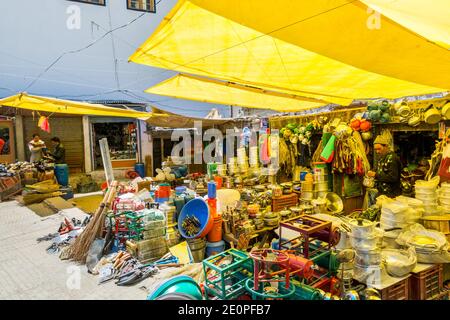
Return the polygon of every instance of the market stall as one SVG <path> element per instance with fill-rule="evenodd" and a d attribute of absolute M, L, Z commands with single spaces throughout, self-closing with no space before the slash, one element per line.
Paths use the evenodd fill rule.
<path fill-rule="evenodd" d="M 45 239 L 52 242 L 49 249 L 61 258 L 85 264 L 89 272 L 98 277 L 99 285 L 113 280 L 117 286 L 135 285 L 146 280 L 149 300 L 230 300 L 449 300 L 450 280 L 444 271 L 450 264 L 450 132 L 447 128 L 450 112 L 448 50 L 384 16 L 378 17 L 383 26 L 375 31 L 367 25 L 367 1 L 283 1 L 275 11 L 270 1 L 224 1 L 182 0 L 175 6 L 155 32 L 129 59 L 134 62 L 191 74 L 180 74 L 148 89 L 150 93 L 192 100 L 302 113 L 294 116 L 236 122 L 229 119 L 195 119 L 154 110 L 154 116 L 146 121 L 151 125 L 175 128 L 192 128 L 198 120 L 208 127 L 233 130 L 240 139 L 236 145 L 227 144 L 227 158 L 205 163 L 206 171 L 195 172 L 186 165 L 175 165 L 161 158 L 154 173 L 131 177 L 129 181 L 108 180 L 101 204 L 88 221 L 82 223 L 67 221 L 57 234 Z M 433 132 L 429 139 L 414 137 L 417 150 L 410 154 L 411 146 L 400 143 L 408 138 L 397 134 L 426 130 Z M 52 195 L 54 184 L 42 183 L 30 187 Z M 406 18 L 397 11 L 381 6 L 388 16 Z M 204 142 L 202 138 L 193 148 L 193 153 L 203 153 Z M 310 109 L 327 107 L 326 112 L 313 114 Z M 112 167 L 107 155 L 103 164 L 106 171 Z M 5 101 L 15 107 L 20 96 Z M 45 196 L 31 194 L 31 200 Z M 154 281 L 157 275 L 163 275 L 159 282 Z"/>

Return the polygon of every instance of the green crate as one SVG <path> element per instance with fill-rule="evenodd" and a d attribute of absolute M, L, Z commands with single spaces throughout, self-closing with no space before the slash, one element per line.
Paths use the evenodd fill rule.
<path fill-rule="evenodd" d="M 203 268 L 205 279 L 205 284 L 206 298 L 210 294 L 223 300 L 228 300 L 236 298 L 243 294 L 246 291 L 245 286 L 245 281 L 250 277 L 253 270 L 253 262 L 245 252 L 234 249 L 230 249 L 210 257 L 203 261 Z M 223 266 L 217 265 L 214 263 L 230 256 L 234 259 L 230 264 Z"/>

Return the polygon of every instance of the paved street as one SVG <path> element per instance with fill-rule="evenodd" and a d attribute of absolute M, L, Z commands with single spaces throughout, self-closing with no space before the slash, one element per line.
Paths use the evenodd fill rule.
<path fill-rule="evenodd" d="M 66 210 L 50 217 L 41 218 L 28 208 L 20 206 L 16 201 L 0 203 L 0 242 L 1 246 L 0 263 L 0 299 L 57 299 L 66 300 L 89 299 L 131 299 L 144 300 L 148 293 L 142 286 L 155 281 L 149 280 L 131 287 L 118 287 L 112 281 L 98 286 L 98 277 L 87 273 L 87 268 L 68 261 L 61 261 L 57 255 L 48 254 L 45 250 L 51 243 L 46 241 L 37 244 L 36 239 L 47 234 L 56 232 L 65 215 L 70 217 L 84 215 L 77 208 Z"/>

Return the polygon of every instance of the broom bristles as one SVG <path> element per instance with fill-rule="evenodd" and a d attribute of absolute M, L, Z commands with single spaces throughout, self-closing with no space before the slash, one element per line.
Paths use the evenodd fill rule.
<path fill-rule="evenodd" d="M 69 247 L 68 252 L 69 258 L 73 260 L 78 262 L 85 263 L 87 258 L 88 252 L 92 243 L 93 243 L 95 239 L 100 233 L 102 229 L 110 203 L 114 197 L 116 189 L 115 188 L 116 184 L 117 183 L 113 182 L 111 189 L 106 193 L 102 202 L 96 212 L 93 218 L 89 223 L 84 230 L 75 240 L 73 244 Z"/>

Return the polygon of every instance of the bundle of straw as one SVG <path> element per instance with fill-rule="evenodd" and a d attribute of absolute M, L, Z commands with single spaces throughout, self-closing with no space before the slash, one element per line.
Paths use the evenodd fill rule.
<path fill-rule="evenodd" d="M 117 182 L 114 181 L 106 193 L 100 205 L 96 211 L 93 217 L 83 232 L 76 238 L 74 243 L 69 247 L 68 251 L 69 258 L 78 262 L 85 263 L 86 261 L 87 255 L 91 245 L 97 237 L 100 237 L 107 213 L 116 195 L 117 186 Z"/>

